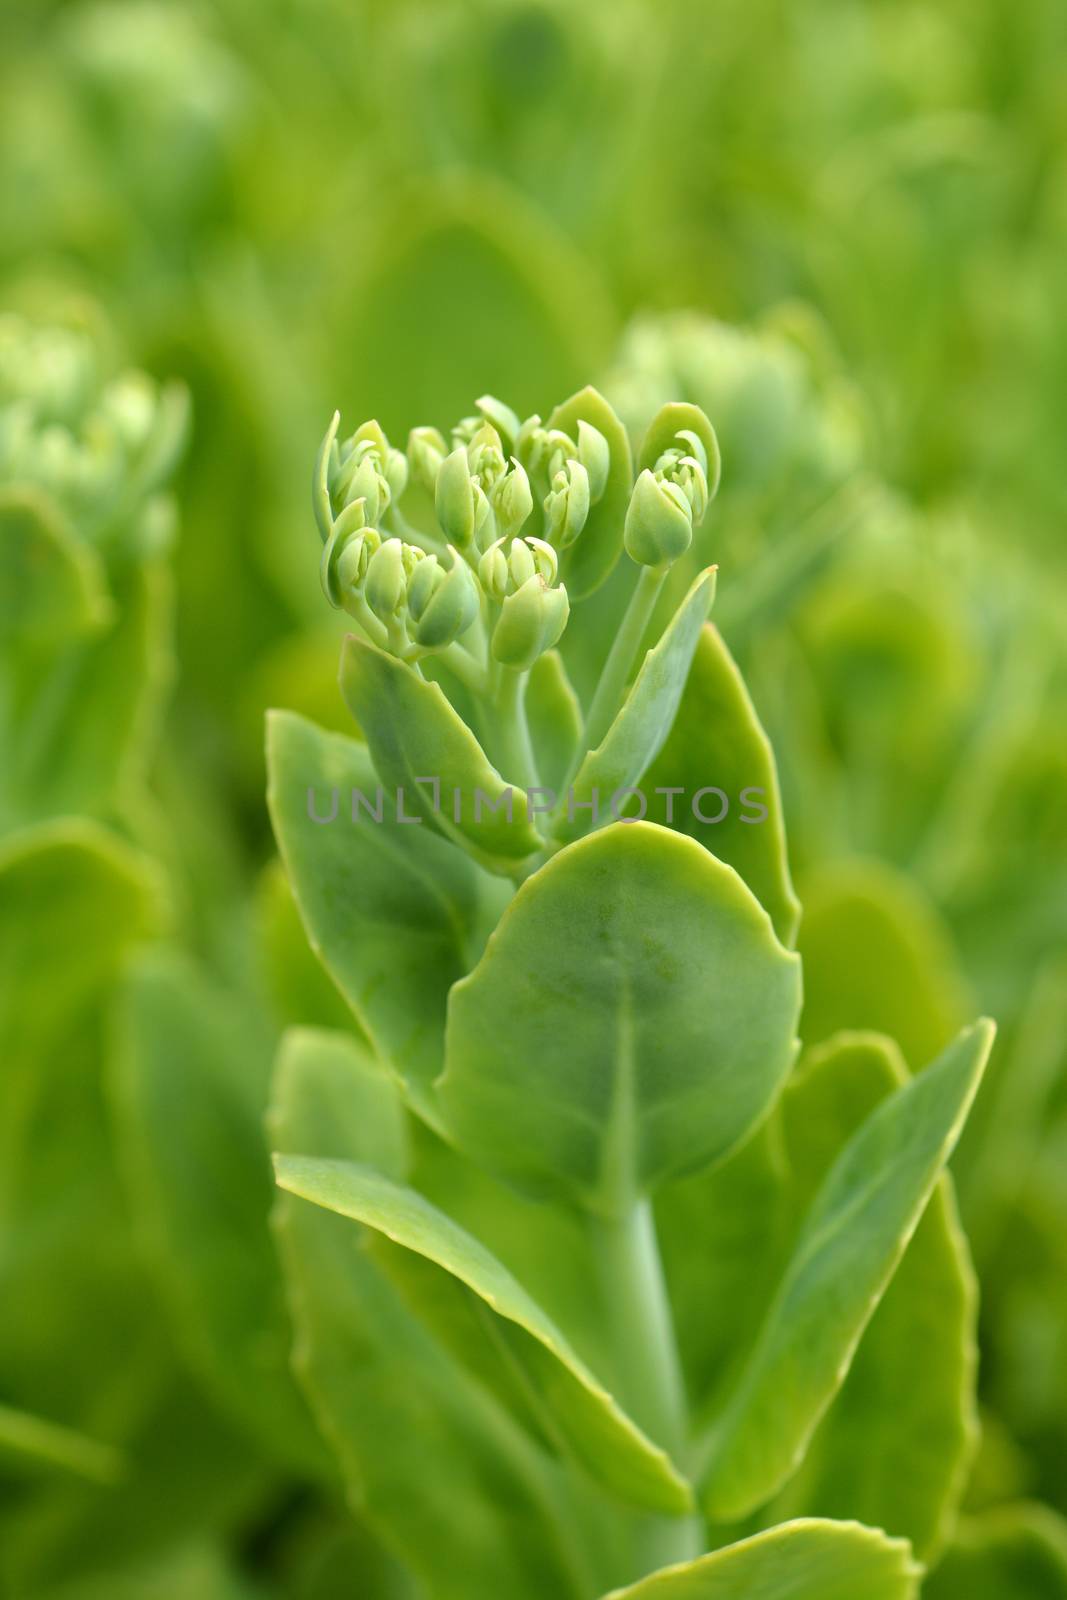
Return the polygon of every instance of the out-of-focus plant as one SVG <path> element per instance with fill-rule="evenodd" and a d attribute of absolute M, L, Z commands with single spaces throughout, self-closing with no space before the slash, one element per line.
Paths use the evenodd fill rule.
<path fill-rule="evenodd" d="M 170 648 L 168 549 L 174 519 L 167 486 L 184 433 L 185 394 L 117 363 L 106 332 L 89 310 L 58 306 L 49 321 L 12 313 L 0 317 L 0 833 L 0 1348 L 0 1593 L 35 1594 L 111 1561 L 117 1546 L 130 1563 L 242 1515 L 255 1490 L 254 1467 L 238 1436 L 208 1405 L 175 1355 L 165 1316 L 150 1289 L 116 1164 L 108 1102 L 109 1011 L 123 963 L 135 946 L 161 929 L 167 912 L 163 874 L 144 849 L 145 786 Z"/>

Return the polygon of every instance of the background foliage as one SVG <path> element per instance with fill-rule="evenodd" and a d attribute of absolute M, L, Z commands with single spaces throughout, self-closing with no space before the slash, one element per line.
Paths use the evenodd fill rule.
<path fill-rule="evenodd" d="M 82 735 L 56 737 L 36 785 L 24 785 L 17 683 L 37 679 L 36 657 L 4 682 L 4 780 L 0 781 L 0 1038 L 3 1044 L 0 1294 L 16 1310 L 0 1339 L 0 1594 L 45 1595 L 330 1595 L 356 1569 L 370 1594 L 407 1595 L 406 1581 L 349 1515 L 286 1364 L 291 1332 L 264 1223 L 272 1194 L 257 1127 L 275 1038 L 285 1024 L 352 1025 L 308 953 L 277 871 L 264 805 L 263 708 L 279 704 L 345 728 L 335 681 L 340 628 L 321 606 L 305 484 L 326 417 L 374 415 L 401 440 L 414 422 L 447 423 L 487 389 L 535 411 L 594 376 L 635 430 L 676 393 L 703 404 L 720 430 L 724 483 L 692 563 L 720 562 L 717 616 L 777 750 L 803 919 L 807 1038 L 858 1025 L 895 1034 L 911 1066 L 928 1060 L 975 1008 L 998 1016 L 1002 1042 L 954 1168 L 981 1279 L 983 1442 L 968 1497 L 974 1521 L 930 1584 L 934 1594 L 977 1593 L 976 1562 L 1028 1596 L 1065 1592 L 1061 1526 L 1021 1500 L 1067 1512 L 1067 1303 L 1063 1289 L 1067 907 L 1062 421 L 1067 409 L 1067 12 L 1054 0 L 832 0 L 802 9 L 779 0 L 619 0 L 575 7 L 556 0 L 7 1 L 0 16 L 0 278 L 4 309 L 90 331 L 109 371 L 131 363 L 187 387 L 193 422 L 173 486 L 181 533 L 105 559 L 102 585 L 127 624 L 112 648 L 72 663 Z M 2 572 L 4 657 L 14 662 L 18 591 Z M 21 492 L 26 471 L 0 447 L 0 489 Z M 26 1444 L 24 1412 L 67 1430 Z M 128 968 L 129 952 L 162 932 L 169 948 Z M 250 1371 L 272 1403 L 247 1405 Z"/>

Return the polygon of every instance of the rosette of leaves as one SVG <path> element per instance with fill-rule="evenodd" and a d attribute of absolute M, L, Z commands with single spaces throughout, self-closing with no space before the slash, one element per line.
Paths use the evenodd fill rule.
<path fill-rule="evenodd" d="M 912 1596 L 950 1534 L 974 1441 L 974 1287 L 945 1166 L 977 1087 L 992 1036 L 988 1023 L 968 1028 L 912 1076 L 890 1039 L 859 1031 L 801 1046 L 797 921 L 772 755 L 734 662 L 709 622 L 713 575 L 699 575 L 647 651 L 646 629 L 673 565 L 685 557 L 716 485 L 718 441 L 698 407 L 670 402 L 654 419 L 633 467 L 625 432 L 604 399 L 587 389 L 541 424 L 486 398 L 451 437 L 417 429 L 404 458 L 371 423 L 342 442 L 331 427 L 314 478 L 326 594 L 360 625 L 343 649 L 342 687 L 359 725 L 350 739 L 278 712 L 268 735 L 272 816 L 292 891 L 312 945 L 356 1019 L 348 1029 L 308 982 L 300 1027 L 281 1046 L 271 1127 L 283 1197 L 276 1220 L 305 1389 L 358 1505 L 427 1595 L 722 1596 Z M 590 625 L 616 565 L 631 595 L 588 695 L 574 693 L 563 660 L 567 632 Z M 729 788 L 758 788 L 766 817 L 719 828 L 687 803 L 699 769 Z M 462 804 L 478 790 L 496 803 L 477 820 Z"/>

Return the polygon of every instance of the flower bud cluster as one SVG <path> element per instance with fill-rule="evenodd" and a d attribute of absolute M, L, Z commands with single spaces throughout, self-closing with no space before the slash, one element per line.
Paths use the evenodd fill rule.
<path fill-rule="evenodd" d="M 462 637 L 478 615 L 480 598 L 476 581 L 468 565 L 450 548 L 448 566 L 435 555 L 395 537 L 383 538 L 377 529 L 350 530 L 329 570 L 337 603 L 359 619 L 377 638 L 399 653 L 414 647 L 421 653 L 442 649 Z"/>
<path fill-rule="evenodd" d="M 625 547 L 632 560 L 644 566 L 657 567 L 673 563 L 688 550 L 696 527 L 702 522 L 711 497 L 707 478 L 708 460 L 703 442 L 695 432 L 684 430 L 675 436 L 679 443 L 661 454 L 652 468 L 644 470 L 638 477 L 626 516 L 624 536 Z"/>
<path fill-rule="evenodd" d="M 600 431 L 583 420 L 579 421 L 576 440 L 562 430 L 542 427 L 540 418 L 535 415 L 522 424 L 517 436 L 516 447 L 518 458 L 542 490 L 545 533 L 557 550 L 563 551 L 570 547 L 582 532 L 591 509 L 601 498 L 606 487 L 610 465 L 610 450 L 607 440 Z"/>
<path fill-rule="evenodd" d="M 569 616 L 569 602 L 565 588 L 557 583 L 558 557 L 550 543 L 531 536 L 525 539 L 497 540 L 479 559 L 478 574 L 483 592 L 499 609 L 490 643 L 492 657 L 502 664 L 525 671 L 543 652 L 553 647 L 562 635 Z"/>
<path fill-rule="evenodd" d="M 507 456 L 504 436 L 493 422 L 467 418 L 454 432 L 454 448 L 438 465 L 434 488 L 437 519 L 447 539 L 461 549 L 483 552 L 500 537 L 514 537 L 519 533 L 533 511 L 533 497 L 527 472 L 517 458 Z"/>
<path fill-rule="evenodd" d="M 82 328 L 33 324 L 16 314 L 0 315 L 0 484 L 32 484 L 49 494 L 83 534 L 99 539 L 118 527 L 148 527 L 147 504 L 171 474 L 184 441 L 187 419 L 186 394 L 179 386 L 161 387 L 139 370 L 109 374 L 96 341 Z"/>
<path fill-rule="evenodd" d="M 337 439 L 339 416 L 335 416 L 320 451 L 316 482 L 316 510 L 324 543 L 329 540 L 337 521 L 350 507 L 361 505 L 361 525 L 377 527 L 392 502 L 402 496 L 408 480 L 408 462 L 403 453 L 391 447 L 377 421 L 366 422 L 349 438 L 343 441 Z"/>
<path fill-rule="evenodd" d="M 338 443 L 336 416 L 320 451 L 315 480 L 316 509 L 324 541 L 322 583 L 329 601 L 355 615 L 374 637 L 394 648 L 441 649 L 455 642 L 481 612 L 487 624 L 490 654 L 500 664 L 524 669 L 559 640 L 570 612 L 567 593 L 558 582 L 559 557 L 580 537 L 592 507 L 604 494 L 611 462 L 608 441 L 598 429 L 580 420 L 575 435 L 543 426 L 536 415 L 525 422 L 500 401 L 486 395 L 477 402 L 477 414 L 461 419 L 448 438 L 434 426 L 417 427 L 409 434 L 406 455 L 393 449 L 377 423 L 366 423 L 343 443 Z M 388 534 L 392 526 L 410 533 L 403 520 L 392 520 L 408 479 L 433 500 L 437 529 L 423 541 L 433 550 L 441 534 L 452 564 Z M 522 535 L 541 501 L 537 536 Z"/>

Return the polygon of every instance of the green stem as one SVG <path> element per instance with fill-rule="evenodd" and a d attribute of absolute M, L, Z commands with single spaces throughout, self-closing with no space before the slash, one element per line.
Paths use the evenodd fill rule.
<path fill-rule="evenodd" d="M 584 743 L 587 750 L 596 748 L 600 744 L 615 718 L 623 698 L 633 661 L 644 635 L 668 571 L 667 566 L 655 567 L 642 567 L 628 606 L 601 673 L 586 722 Z"/>
<path fill-rule="evenodd" d="M 527 791 L 540 784 L 528 726 L 525 707 L 525 695 L 528 672 L 502 666 L 494 703 L 493 734 L 494 753 L 502 776 Z"/>
<path fill-rule="evenodd" d="M 597 1218 L 593 1223 L 595 1252 L 611 1321 L 617 1374 L 622 1400 L 636 1422 L 680 1465 L 686 1458 L 689 1430 L 688 1405 L 669 1302 L 661 1264 L 651 1202 L 641 1198 L 617 1218 Z M 649 1516 L 636 1520 L 635 1560 L 642 1576 L 664 1565 L 692 1559 L 703 1551 L 704 1539 L 699 1516 Z"/>

